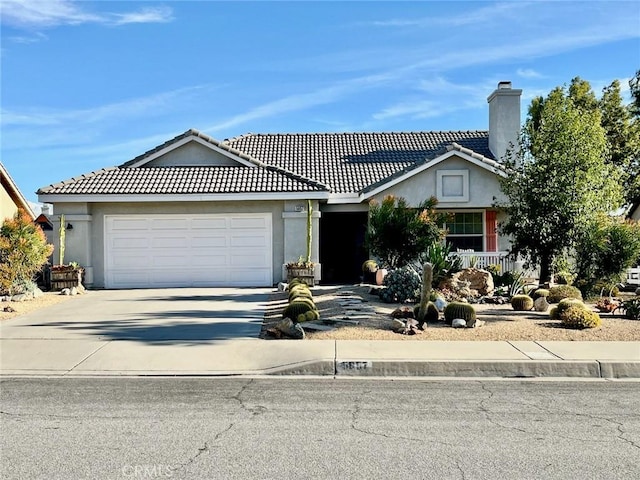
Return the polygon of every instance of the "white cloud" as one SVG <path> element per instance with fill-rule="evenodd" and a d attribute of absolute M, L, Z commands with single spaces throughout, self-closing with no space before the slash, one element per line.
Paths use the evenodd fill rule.
<path fill-rule="evenodd" d="M 199 85 L 174 90 L 144 97 L 133 98 L 120 102 L 98 106 L 93 108 L 73 110 L 58 110 L 33 107 L 20 110 L 2 109 L 0 120 L 1 126 L 56 126 L 70 124 L 84 125 L 112 121 L 119 121 L 125 118 L 147 116 L 151 113 L 161 111 L 165 113 L 188 99 L 210 90 L 216 87 L 211 85 Z"/>
<path fill-rule="evenodd" d="M 521 77 L 524 78 L 530 79 L 531 78 L 543 78 L 543 75 L 536 71 L 532 69 L 521 69 L 523 68 L 516 70 L 516 74 Z"/>
<path fill-rule="evenodd" d="M 0 7 L 2 23 L 18 28 L 28 29 L 49 28 L 64 25 L 77 25 L 87 23 L 95 23 L 107 25 L 120 25 L 134 23 L 164 23 L 172 20 L 172 9 L 168 7 L 148 7 L 136 12 L 118 13 L 111 13 L 107 12 L 99 13 L 91 12 L 82 8 L 78 1 L 68 0 L 2 0 Z"/>

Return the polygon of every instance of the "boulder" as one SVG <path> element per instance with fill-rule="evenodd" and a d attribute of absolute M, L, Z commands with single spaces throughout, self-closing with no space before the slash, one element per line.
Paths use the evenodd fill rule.
<path fill-rule="evenodd" d="M 68 296 L 71 295 L 71 290 L 69 288 L 65 288 L 61 290 L 60 295 L 64 295 Z"/>
<path fill-rule="evenodd" d="M 547 297 L 538 297 L 534 302 L 534 307 L 535 311 L 540 312 L 544 312 L 548 311 L 550 305 L 549 304 L 546 298 Z"/>
<path fill-rule="evenodd" d="M 290 318 L 285 318 L 279 322 L 275 325 L 275 329 L 279 331 L 284 335 L 296 339 L 305 339 L 305 333 L 301 325 L 294 323 Z"/>
<path fill-rule="evenodd" d="M 37 298 L 43 296 L 44 294 L 40 288 L 36 287 L 32 293 L 34 298 Z"/>
<path fill-rule="evenodd" d="M 287 291 L 288 285 L 288 284 L 283 282 L 279 282 L 277 286 L 277 291 L 279 292 L 283 292 Z"/>
<path fill-rule="evenodd" d="M 494 290 L 494 284 L 492 275 L 489 271 L 473 268 L 467 268 L 455 273 L 450 277 L 441 282 L 438 288 L 447 288 L 455 292 L 464 296 L 479 296 L 490 295 Z"/>
<path fill-rule="evenodd" d="M 467 326 L 466 320 L 462 319 L 453 319 L 452 321 L 452 325 L 450 325 L 454 328 L 466 328 Z"/>
<path fill-rule="evenodd" d="M 405 321 L 404 323 L 403 321 L 396 319 L 395 318 L 392 322 L 391 328 L 395 333 L 399 333 L 403 332 L 406 327 Z"/>
<path fill-rule="evenodd" d="M 19 294 L 11 297 L 11 301 L 14 302 L 23 302 L 28 300 L 32 297 L 30 295 L 26 294 Z"/>

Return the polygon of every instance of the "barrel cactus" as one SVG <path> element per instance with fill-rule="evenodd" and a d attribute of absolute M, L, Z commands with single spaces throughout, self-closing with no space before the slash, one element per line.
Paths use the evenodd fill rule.
<path fill-rule="evenodd" d="M 573 305 L 569 307 L 560 315 L 560 319 L 563 325 L 567 327 L 580 329 L 591 328 L 595 328 L 601 326 L 601 320 L 599 315 L 595 312 L 588 309 L 583 306 Z"/>
<path fill-rule="evenodd" d="M 558 285 L 549 289 L 549 294 L 547 297 L 548 303 L 557 303 L 564 299 L 569 298 L 577 299 L 582 300 L 582 296 L 580 291 L 578 288 L 568 285 Z"/>
<path fill-rule="evenodd" d="M 451 325 L 454 319 L 464 319 L 468 327 L 474 327 L 476 320 L 476 312 L 473 306 L 469 304 L 460 302 L 451 302 L 445 307 L 444 312 L 445 322 L 449 325 Z"/>
<path fill-rule="evenodd" d="M 531 296 L 534 301 L 538 298 L 543 297 L 548 297 L 550 293 L 551 292 L 547 289 L 539 288 L 532 292 Z"/>
<path fill-rule="evenodd" d="M 557 307 L 552 308 L 550 312 L 550 318 L 556 320 L 560 319 L 565 311 L 569 308 L 573 306 L 577 306 L 583 308 L 587 308 L 582 301 L 577 299 L 572 299 L 568 298 L 562 300 L 558 303 Z"/>
<path fill-rule="evenodd" d="M 526 295 L 514 295 L 511 300 L 511 304 L 513 309 L 517 311 L 531 311 L 534 305 L 534 300 L 530 296 Z"/>
<path fill-rule="evenodd" d="M 300 302 L 296 301 L 291 303 L 284 309 L 283 314 L 283 318 L 289 318 L 297 322 L 299 315 L 303 314 L 303 315 L 310 311 L 315 309 L 309 304 L 305 302 Z"/>
<path fill-rule="evenodd" d="M 436 305 L 432 302 L 428 302 L 426 308 L 426 312 L 424 317 L 420 323 L 423 324 L 427 324 L 439 321 L 439 311 Z M 418 318 L 420 308 L 419 304 L 414 307 L 413 313 L 414 311 L 414 318 Z"/>

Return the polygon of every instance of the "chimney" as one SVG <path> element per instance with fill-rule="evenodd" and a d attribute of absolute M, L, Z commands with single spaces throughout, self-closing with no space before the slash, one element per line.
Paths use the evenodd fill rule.
<path fill-rule="evenodd" d="M 510 81 L 500 81 L 496 90 L 489 96 L 487 100 L 489 104 L 489 148 L 498 162 L 502 162 L 507 151 L 512 145 L 517 148 L 519 144 L 520 128 L 520 101 L 522 89 L 512 89 L 512 85 Z"/>

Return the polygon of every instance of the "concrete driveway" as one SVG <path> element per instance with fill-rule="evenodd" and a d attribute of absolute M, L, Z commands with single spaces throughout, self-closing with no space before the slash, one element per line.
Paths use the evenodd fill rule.
<path fill-rule="evenodd" d="M 264 311 L 271 289 L 265 288 L 189 288 L 179 289 L 168 289 L 114 290 L 90 291 L 85 295 L 75 297 L 56 305 L 0 323 L 0 338 L 4 339 L 117 340 L 126 340 L 152 344 L 156 342 L 194 344 L 205 343 L 216 340 L 257 338 L 260 332 Z"/>

